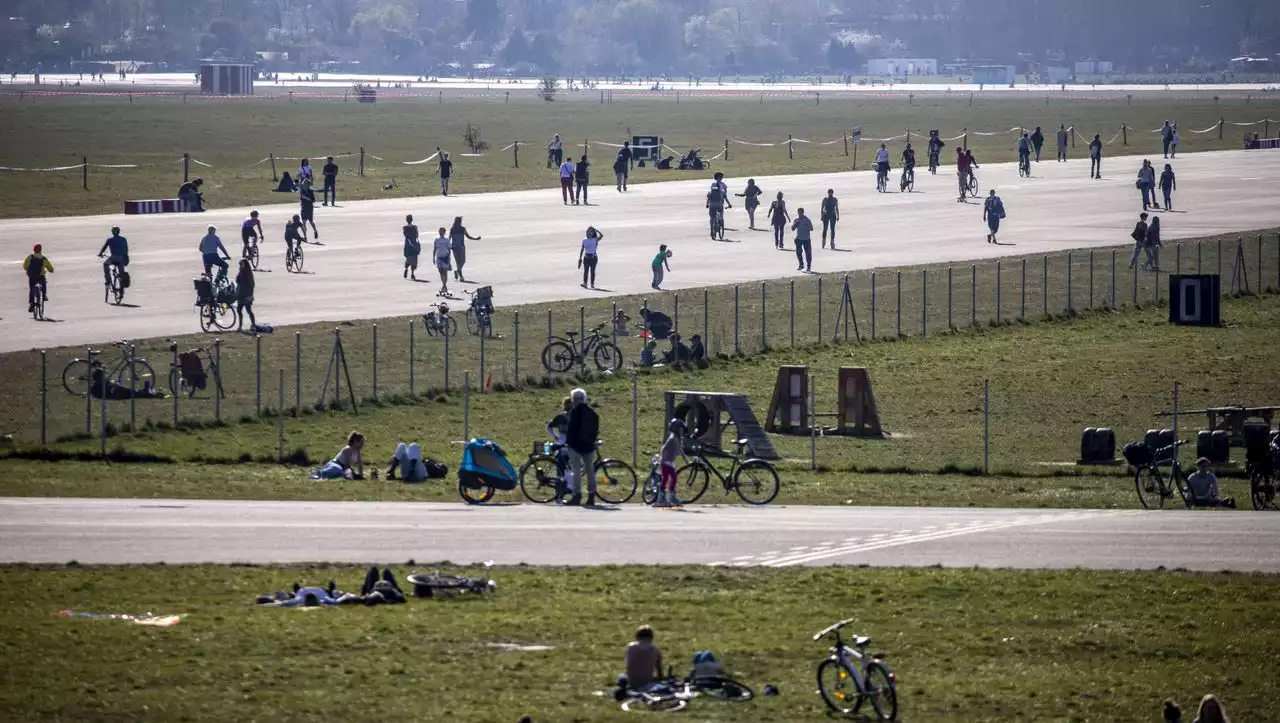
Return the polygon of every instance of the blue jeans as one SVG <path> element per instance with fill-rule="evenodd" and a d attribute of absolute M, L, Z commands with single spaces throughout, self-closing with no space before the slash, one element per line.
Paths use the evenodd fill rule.
<path fill-rule="evenodd" d="M 1142 183 L 1140 187 L 1142 194 L 1144 210 L 1150 206 L 1156 205 L 1154 193 L 1154 189 L 1150 184 Z"/>
<path fill-rule="evenodd" d="M 1172 189 L 1167 187 L 1162 190 L 1164 202 L 1164 206 L 1166 210 L 1171 209 L 1171 199 Z"/>
<path fill-rule="evenodd" d="M 784 243 L 785 225 L 780 225 L 775 223 L 773 226 L 774 238 L 775 245 L 779 248 L 782 248 Z"/>
<path fill-rule="evenodd" d="M 216 266 L 220 268 L 219 277 L 224 279 L 227 275 L 228 269 L 228 264 L 216 253 L 206 253 L 202 255 L 203 258 L 204 272 L 206 276 L 211 275 L 212 267 Z"/>
<path fill-rule="evenodd" d="M 799 269 L 804 269 L 811 270 L 812 256 L 811 239 L 801 239 L 797 238 L 795 241 L 795 251 L 799 264 Z"/>

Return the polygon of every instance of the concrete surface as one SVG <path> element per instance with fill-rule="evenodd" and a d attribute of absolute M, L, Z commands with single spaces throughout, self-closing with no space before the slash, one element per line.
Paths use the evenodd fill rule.
<path fill-rule="evenodd" d="M 467 276 L 477 284 L 494 285 L 498 305 L 647 292 L 650 281 L 649 263 L 661 242 L 669 244 L 674 254 L 664 288 L 675 289 L 776 278 L 797 273 L 794 253 L 774 250 L 769 231 L 749 231 L 740 200 L 727 214 L 727 242 L 707 239 L 706 180 L 637 184 L 622 195 L 611 185 L 591 186 L 589 207 L 563 207 L 551 170 L 546 190 L 467 195 L 466 160 L 461 159 L 453 188 L 464 195 L 352 202 L 337 208 L 315 207 L 323 246 L 307 246 L 305 274 L 287 274 L 283 262 L 283 227 L 296 205 L 259 206 L 267 237 L 262 270 L 257 275 L 256 311 L 260 320 L 274 325 L 420 314 L 435 297 L 438 283 L 413 283 L 401 278 L 403 216 L 414 214 L 428 250 L 438 226 L 448 226 L 457 214 L 480 240 L 468 242 Z M 1019 179 L 1015 164 L 984 164 L 978 171 L 983 195 L 994 182 L 1008 210 L 998 247 L 986 243 L 980 203 L 957 204 L 954 169 L 945 166 L 936 177 L 919 171 L 916 194 L 876 193 L 871 172 L 757 178 L 766 195 L 756 223 L 764 228 L 767 203 L 781 189 L 793 214 L 802 205 L 814 217 L 827 188 L 834 188 L 841 203 L 840 245 L 851 252 L 815 251 L 814 272 L 837 273 L 854 269 L 965 260 L 1126 243 L 1141 206 L 1134 184 L 1140 158 L 1104 158 L 1104 180 L 1089 180 L 1086 150 L 1081 146 L 1066 165 L 1047 160 L 1034 166 L 1034 179 Z M 239 226 L 249 209 L 218 209 L 216 182 L 206 195 L 215 210 L 202 214 L 72 217 L 0 221 L 0 278 L 6 279 L 0 310 L 0 352 L 198 332 L 191 279 L 202 271 L 197 245 L 208 224 L 217 225 L 230 254 L 240 256 Z M 1280 151 L 1225 151 L 1181 156 L 1173 163 L 1179 179 L 1174 213 L 1163 214 L 1164 240 L 1280 226 L 1280 207 L 1269 195 L 1280 179 Z M 123 308 L 105 305 L 98 249 L 115 223 L 130 241 L 133 283 Z M 39 241 L 55 266 L 46 315 L 59 321 L 35 322 L 25 311 L 26 290 L 19 263 Z M 575 261 L 586 226 L 603 230 L 597 291 L 582 290 Z M 680 173 L 636 168 L 635 178 L 680 178 Z M 596 155 L 596 183 L 610 176 L 607 157 Z M 419 278 L 434 278 L 427 252 Z M 874 145 L 862 147 L 861 168 L 869 164 Z M 731 191 L 741 191 L 746 179 L 730 178 Z M 890 187 L 897 189 L 896 161 Z"/>
<path fill-rule="evenodd" d="M 406 560 L 558 565 L 645 564 L 698 564 L 783 567 L 798 565 L 954 566 L 1125 569 L 1175 568 L 1280 572 L 1280 515 L 1247 511 L 1138 511 L 915 508 L 693 506 L 684 510 L 662 510 L 637 505 L 603 508 L 566 508 L 531 504 L 482 507 L 437 503 L 308 502 L 100 499 L 0 498 L 0 562 L 62 563 L 73 559 L 83 563 L 283 563 L 308 561 L 402 563 Z"/>

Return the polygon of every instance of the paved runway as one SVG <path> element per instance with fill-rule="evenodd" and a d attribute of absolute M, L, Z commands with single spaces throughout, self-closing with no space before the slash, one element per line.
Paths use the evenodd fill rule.
<path fill-rule="evenodd" d="M 0 562 L 63 563 L 286 563 L 293 562 L 402 563 L 407 560 L 555 565 L 684 564 L 785 567 L 799 565 L 954 566 L 1125 569 L 1172 568 L 1280 572 L 1280 515 L 1240 511 L 1138 511 L 918 508 L 693 506 L 685 510 L 663 510 L 631 505 L 614 508 L 566 508 L 530 504 L 484 507 L 437 503 L 298 502 L 98 499 L 0 498 Z"/>
<path fill-rule="evenodd" d="M 283 270 L 283 227 L 295 205 L 260 206 L 267 235 L 263 271 L 257 275 L 257 317 L 273 325 L 419 314 L 435 296 L 436 284 L 404 281 L 401 228 L 406 212 L 415 216 L 428 249 L 436 228 L 462 214 L 471 232 L 484 240 L 468 242 L 467 275 L 478 284 L 494 285 L 498 305 L 567 299 L 607 293 L 582 290 L 576 264 L 582 234 L 589 223 L 603 230 L 598 285 L 615 293 L 644 293 L 650 288 L 649 262 L 662 242 L 674 251 L 665 287 L 674 289 L 776 278 L 796 273 L 794 253 L 773 250 L 768 231 L 749 231 L 740 202 L 728 214 L 728 242 L 706 238 L 705 180 L 638 184 L 622 195 L 611 186 L 592 186 L 590 207 L 563 207 L 550 170 L 547 190 L 468 195 L 465 162 L 454 181 L 458 196 L 366 201 L 316 209 L 323 245 L 306 247 L 306 273 L 292 275 Z M 248 209 L 235 208 L 201 214 L 74 217 L 0 221 L 0 272 L 6 280 L 0 312 L 0 352 L 196 332 L 191 279 L 201 271 L 197 244 L 207 224 L 215 224 L 232 256 L 240 255 L 239 226 Z M 1083 147 L 1069 164 L 1042 162 L 1034 167 L 1035 179 L 1019 179 L 1014 164 L 985 164 L 978 172 L 984 195 L 994 182 L 1008 209 L 999 247 L 986 244 L 980 204 L 957 205 L 953 169 L 945 166 L 936 177 L 919 172 L 916 194 L 877 194 L 870 172 L 758 178 L 766 204 L 781 189 L 793 214 L 799 205 L 815 216 L 826 188 L 834 188 L 841 203 L 840 245 L 851 254 L 814 249 L 816 273 L 972 259 L 1125 243 L 1141 206 L 1134 180 L 1141 161 L 1133 157 L 1104 159 L 1105 180 L 1090 180 Z M 1280 180 L 1280 151 L 1225 151 L 1181 156 L 1174 165 L 1178 176 L 1177 213 L 1164 214 L 1164 239 L 1279 226 L 1280 208 L 1268 195 Z M 104 305 L 98 249 L 115 223 L 130 240 L 134 285 L 125 300 L 136 309 Z M 40 323 L 24 313 L 26 292 L 18 266 L 35 242 L 42 243 L 55 266 L 47 315 L 61 321 Z M 597 156 L 596 180 L 608 177 L 608 159 Z M 732 192 L 741 191 L 746 179 L 730 178 Z M 217 207 L 216 177 L 206 196 Z M 637 168 L 637 178 L 666 172 Z M 419 277 L 431 279 L 432 269 L 421 268 Z M 863 147 L 864 168 L 873 147 Z"/>

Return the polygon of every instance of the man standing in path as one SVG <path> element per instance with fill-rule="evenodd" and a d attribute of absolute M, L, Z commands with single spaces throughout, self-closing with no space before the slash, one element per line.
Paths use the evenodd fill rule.
<path fill-rule="evenodd" d="M 1057 162 L 1067 162 L 1067 150 L 1069 138 L 1069 133 L 1064 124 L 1060 124 L 1060 127 L 1057 132 Z"/>
<path fill-rule="evenodd" d="M 1143 211 L 1147 211 L 1152 206 L 1157 206 L 1155 195 L 1155 188 L 1156 176 L 1154 168 L 1150 161 L 1144 159 L 1143 164 L 1137 175 L 1137 186 L 1142 195 L 1142 205 Z"/>
<path fill-rule="evenodd" d="M 998 244 L 997 236 L 999 229 L 1001 220 L 1005 217 L 1005 211 L 1002 201 L 997 195 L 995 189 L 991 189 L 988 197 L 984 203 L 983 217 L 987 224 L 989 229 L 987 236 L 987 243 Z"/>
<path fill-rule="evenodd" d="M 449 157 L 449 153 L 441 151 L 439 165 L 440 183 L 443 196 L 448 196 L 453 164 Z"/>
<path fill-rule="evenodd" d="M 618 191 L 623 192 L 627 190 L 627 182 L 629 174 L 629 170 L 633 155 L 629 141 L 624 141 L 623 147 L 619 150 L 613 166 L 615 173 Z"/>
<path fill-rule="evenodd" d="M 557 132 L 546 148 L 548 152 L 547 168 L 558 167 L 563 160 L 563 147 L 562 140 Z"/>
<path fill-rule="evenodd" d="M 562 200 L 564 205 L 568 205 L 572 199 L 576 206 L 576 198 L 574 198 L 574 182 L 575 164 L 570 160 L 566 160 L 559 164 L 559 171 L 562 194 Z"/>
<path fill-rule="evenodd" d="M 1173 137 L 1173 129 L 1170 121 L 1166 120 L 1163 125 L 1161 130 L 1161 134 L 1164 157 L 1165 159 L 1169 158 Z"/>
<path fill-rule="evenodd" d="M 822 233 L 822 246 L 826 249 L 828 229 L 830 231 L 831 243 L 831 248 L 836 250 L 835 238 L 836 224 L 840 217 L 838 203 L 833 189 L 828 189 L 827 197 L 822 200 L 821 209 Z"/>
<path fill-rule="evenodd" d="M 412 215 L 407 215 L 405 224 L 403 228 L 405 264 L 403 278 L 411 278 L 416 281 L 416 270 L 421 249 L 418 227 L 414 224 Z"/>
<path fill-rule="evenodd" d="M 336 206 L 336 178 L 338 174 L 338 167 L 331 155 L 322 169 L 323 176 L 322 205 L 326 206 L 330 206 L 330 196 L 332 196 L 332 205 Z"/>
<path fill-rule="evenodd" d="M 568 450 L 570 467 L 577 484 L 573 494 L 567 503 L 571 505 L 580 505 L 582 501 L 581 496 L 584 479 L 588 493 L 587 506 L 595 506 L 597 486 L 594 468 L 599 430 L 599 419 L 597 414 L 587 403 L 587 394 L 584 389 L 576 388 L 570 394 L 573 406 L 570 411 L 566 433 L 566 443 Z"/>
<path fill-rule="evenodd" d="M 1096 134 L 1091 142 L 1089 147 L 1091 162 L 1091 178 L 1101 180 L 1101 175 L 1102 143 L 1100 139 L 1100 135 Z"/>
<path fill-rule="evenodd" d="M 796 217 L 791 228 L 796 232 L 795 243 L 795 250 L 798 261 L 798 270 L 811 273 L 812 256 L 811 239 L 813 228 L 812 220 L 806 216 L 803 208 L 798 208 Z"/>
<path fill-rule="evenodd" d="M 585 153 L 576 165 L 574 175 L 576 183 L 576 187 L 573 198 L 575 206 L 579 204 L 588 205 L 588 185 L 590 164 Z"/>

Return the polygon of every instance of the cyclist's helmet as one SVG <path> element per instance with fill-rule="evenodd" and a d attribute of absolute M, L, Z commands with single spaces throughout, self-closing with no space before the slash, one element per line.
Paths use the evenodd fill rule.
<path fill-rule="evenodd" d="M 673 433 L 680 433 L 686 430 L 686 424 L 683 419 L 677 417 L 670 420 L 668 427 L 669 431 Z"/>

